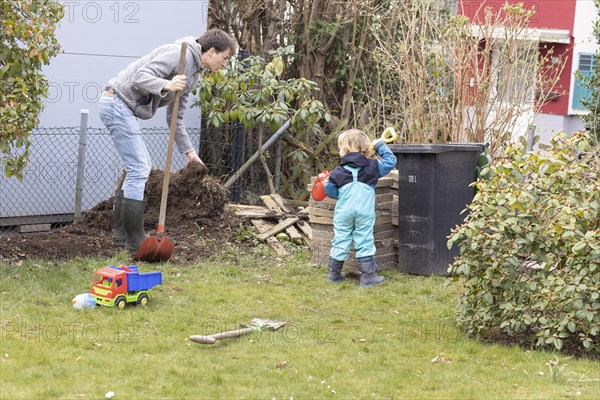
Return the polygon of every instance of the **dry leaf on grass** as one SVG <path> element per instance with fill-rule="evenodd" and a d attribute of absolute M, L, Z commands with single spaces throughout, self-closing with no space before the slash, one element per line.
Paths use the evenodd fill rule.
<path fill-rule="evenodd" d="M 276 364 L 276 368 L 278 369 L 282 369 L 286 367 L 288 365 L 288 361 L 286 360 L 287 361 L 283 361 Z"/>

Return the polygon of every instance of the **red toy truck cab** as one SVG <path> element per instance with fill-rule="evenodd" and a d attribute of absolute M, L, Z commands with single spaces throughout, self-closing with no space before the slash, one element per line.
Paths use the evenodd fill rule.
<path fill-rule="evenodd" d="M 149 290 L 153 287 L 162 283 L 162 273 L 158 272 L 138 273 L 138 265 L 127 266 L 121 265 L 117 267 L 113 266 L 106 267 L 101 269 L 96 272 L 90 291 L 96 300 L 97 304 L 110 307 L 114 306 L 121 309 L 125 307 L 127 303 L 134 303 L 147 306 L 150 296 Z"/>

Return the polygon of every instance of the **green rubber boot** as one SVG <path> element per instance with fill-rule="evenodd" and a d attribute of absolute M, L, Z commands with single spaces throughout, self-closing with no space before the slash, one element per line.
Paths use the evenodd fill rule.
<path fill-rule="evenodd" d="M 132 253 L 135 253 L 138 249 L 140 244 L 147 236 L 144 231 L 144 213 L 145 205 L 144 201 L 135 200 L 122 197 L 121 206 L 121 216 L 126 236 L 126 249 Z"/>

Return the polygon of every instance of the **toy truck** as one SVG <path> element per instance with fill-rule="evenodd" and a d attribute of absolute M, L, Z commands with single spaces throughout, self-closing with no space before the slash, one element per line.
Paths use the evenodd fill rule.
<path fill-rule="evenodd" d="M 128 266 L 122 265 L 117 266 L 109 266 L 101 269 L 96 272 L 91 288 L 91 293 L 94 297 L 98 305 L 123 309 L 129 303 L 135 303 L 139 305 L 147 305 L 150 297 L 149 290 L 155 286 L 162 283 L 162 272 L 155 272 L 139 273 L 137 265 Z"/>

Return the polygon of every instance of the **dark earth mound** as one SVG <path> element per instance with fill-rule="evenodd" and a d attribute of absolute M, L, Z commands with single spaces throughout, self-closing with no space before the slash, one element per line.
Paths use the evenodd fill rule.
<path fill-rule="evenodd" d="M 220 183 L 210 177 L 206 177 L 206 168 L 199 163 L 191 163 L 183 169 L 171 175 L 169 189 L 165 228 L 166 235 L 177 243 L 170 261 L 175 262 L 192 262 L 200 258 L 218 254 L 223 248 L 225 243 L 232 241 L 241 222 L 233 213 L 227 210 L 228 192 Z M 97 204 L 94 208 L 86 212 L 82 220 L 77 223 L 47 232 L 27 234 L 0 238 L 0 260 L 10 261 L 30 259 L 67 260 L 77 257 L 114 257 L 122 248 L 112 246 L 112 217 L 113 197 Z M 163 170 L 152 170 L 146 188 L 145 228 L 147 234 L 154 234 L 157 228 L 163 181 Z"/>

